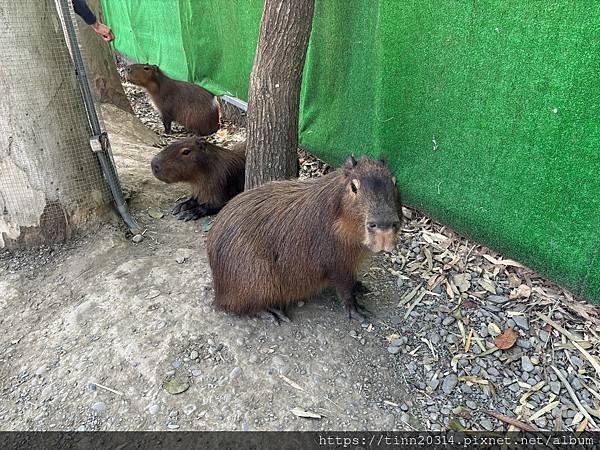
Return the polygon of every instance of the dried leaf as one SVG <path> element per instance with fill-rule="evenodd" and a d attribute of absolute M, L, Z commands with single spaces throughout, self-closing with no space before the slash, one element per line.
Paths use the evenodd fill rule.
<path fill-rule="evenodd" d="M 544 407 L 540 409 L 531 415 L 528 420 L 531 422 L 540 417 L 541 417 L 552 410 L 561 403 L 559 402 L 561 401 L 555 401 L 550 403 Z"/>
<path fill-rule="evenodd" d="M 284 375 L 282 374 L 280 374 L 280 378 L 282 379 L 288 384 L 294 388 L 301 391 L 304 391 L 304 389 L 299 385 L 295 382 Z"/>
<path fill-rule="evenodd" d="M 518 338 L 518 333 L 513 330 L 512 328 L 508 328 L 495 338 L 495 345 L 500 349 L 505 350 L 509 349 L 514 346 Z"/>
<path fill-rule="evenodd" d="M 186 391 L 190 387 L 189 383 L 175 379 L 168 381 L 163 383 L 163 389 L 170 394 L 174 395 L 182 393 Z"/>
<path fill-rule="evenodd" d="M 480 286 L 487 291 L 495 295 L 497 294 L 496 288 L 494 283 L 488 280 L 482 278 L 478 281 Z"/>
<path fill-rule="evenodd" d="M 155 208 L 152 207 L 148 209 L 148 215 L 153 218 L 156 219 L 160 219 L 165 216 L 164 215 L 162 212 Z"/>
<path fill-rule="evenodd" d="M 395 334 L 391 334 L 387 336 L 386 335 L 386 340 L 390 341 L 390 342 L 401 337 L 399 334 L 397 334 L 393 333 Z"/>
<path fill-rule="evenodd" d="M 448 427 L 452 430 L 458 432 L 464 431 L 465 429 L 462 425 L 458 419 L 454 418 L 451 418 L 448 423 Z"/>
<path fill-rule="evenodd" d="M 321 419 L 322 417 L 321 415 L 304 409 L 299 407 L 296 407 L 291 410 L 292 414 L 293 414 L 298 417 L 316 419 Z"/>
<path fill-rule="evenodd" d="M 509 259 L 501 259 L 499 260 L 487 254 L 484 254 L 483 257 L 487 260 L 493 264 L 500 265 L 518 267 L 520 268 L 525 267 L 524 266 L 517 262 L 513 260 Z"/>
<path fill-rule="evenodd" d="M 484 413 L 493 417 L 501 421 L 516 427 L 524 431 L 533 432 L 540 431 L 534 426 L 530 425 L 518 420 L 502 414 L 493 411 L 484 411 Z"/>
<path fill-rule="evenodd" d="M 493 322 L 489 322 L 487 326 L 489 334 L 493 336 L 497 336 L 501 333 L 501 329 Z"/>
<path fill-rule="evenodd" d="M 514 300 L 514 299 L 525 298 L 529 298 L 531 294 L 531 288 L 525 284 L 521 284 L 518 288 L 512 290 L 509 296 L 509 299 Z"/>
<path fill-rule="evenodd" d="M 590 421 L 586 418 L 584 418 L 582 422 L 579 425 L 576 430 L 577 432 L 581 432 L 585 430 L 589 422 Z"/>
<path fill-rule="evenodd" d="M 454 274 L 452 280 L 454 284 L 457 288 L 458 288 L 460 292 L 465 292 L 469 290 L 471 286 L 470 280 L 472 275 L 468 274 Z"/>
<path fill-rule="evenodd" d="M 474 330 L 471 328 L 467 337 L 465 345 L 465 353 L 468 353 L 470 350 L 472 340 L 473 336 Z"/>
<path fill-rule="evenodd" d="M 521 285 L 522 284 L 522 280 L 514 274 L 512 273 L 510 273 L 508 277 L 508 281 L 510 289 L 511 288 L 515 288 Z"/>

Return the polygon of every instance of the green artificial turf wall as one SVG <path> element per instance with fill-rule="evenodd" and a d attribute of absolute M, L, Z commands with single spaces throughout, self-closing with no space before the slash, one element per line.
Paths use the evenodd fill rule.
<path fill-rule="evenodd" d="M 600 304 L 600 70 L 600 1 L 483 0 L 476 2 L 464 0 L 379 1 L 375 0 L 316 0 L 313 30 L 306 63 L 301 102 L 300 135 L 301 145 L 333 164 L 339 164 L 347 153 L 386 154 L 399 180 L 405 203 L 424 211 L 467 236 L 520 261 L 593 302 Z M 103 0 L 104 11 L 117 36 L 116 49 L 140 62 L 158 64 L 171 76 L 196 82 L 218 94 L 229 94 L 245 100 L 262 10 L 262 0 Z"/>

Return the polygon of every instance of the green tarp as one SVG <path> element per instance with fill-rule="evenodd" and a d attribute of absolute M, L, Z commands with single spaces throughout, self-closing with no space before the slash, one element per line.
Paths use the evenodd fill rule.
<path fill-rule="evenodd" d="M 380 1 L 374 0 L 316 0 L 315 16 L 306 65 L 301 102 L 300 145 L 336 165 L 349 153 L 386 154 L 397 175 L 405 203 L 424 211 L 467 236 L 520 261 L 594 302 L 600 303 L 600 81 L 600 1 L 493 0 L 474 2 L 463 0 Z M 193 81 L 215 92 L 245 99 L 262 9 L 262 0 L 102 0 L 107 20 L 117 34 L 116 49 L 140 62 L 156 64 L 173 77 Z"/>

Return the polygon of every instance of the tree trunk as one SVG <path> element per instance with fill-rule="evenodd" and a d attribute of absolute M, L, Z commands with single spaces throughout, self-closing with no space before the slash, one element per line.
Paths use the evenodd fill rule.
<path fill-rule="evenodd" d="M 74 15 L 77 19 L 78 34 L 81 50 L 83 56 L 90 85 L 97 101 L 101 103 L 107 103 L 112 104 L 128 112 L 133 113 L 130 103 L 124 92 L 117 69 L 113 52 L 110 45 L 102 40 L 100 36 L 78 16 Z M 100 0 L 87 0 L 87 4 L 94 13 L 99 21 L 104 22 L 101 9 Z"/>
<path fill-rule="evenodd" d="M 298 137 L 299 96 L 305 59 L 312 23 L 314 0 L 265 0 L 258 44 L 250 81 L 247 126 L 248 131 L 246 173 L 245 186 L 249 189 L 273 180 L 298 177 L 298 158 L 297 153 Z"/>
<path fill-rule="evenodd" d="M 25 3 L 20 0 L 3 0 L 0 22 L 2 29 L 2 44 L 0 48 L 0 141 L 0 248 L 44 244 L 65 240 L 78 228 L 110 210 L 110 197 L 97 159 L 91 150 L 89 140 L 90 133 L 86 112 L 72 62 L 63 35 L 54 0 L 38 0 Z"/>

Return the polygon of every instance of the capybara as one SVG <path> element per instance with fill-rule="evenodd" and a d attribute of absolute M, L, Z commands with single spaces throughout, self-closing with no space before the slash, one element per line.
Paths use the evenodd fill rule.
<path fill-rule="evenodd" d="M 190 184 L 192 192 L 190 198 L 176 205 L 172 212 L 180 220 L 195 220 L 203 216 L 216 214 L 228 201 L 244 190 L 245 168 L 245 141 L 236 144 L 229 150 L 210 143 L 200 137 L 191 137 L 172 143 L 154 157 L 151 163 L 152 171 L 156 178 L 166 183 L 186 182 Z"/>
<path fill-rule="evenodd" d="M 400 226 L 400 197 L 393 178 L 383 159 L 377 161 L 363 156 L 358 162 L 351 155 L 341 168 L 321 177 L 305 181 L 274 181 L 240 194 L 230 201 L 217 216 L 207 238 L 207 251 L 213 275 L 216 305 L 228 311 L 239 314 L 252 314 L 267 311 L 272 313 L 276 319 L 287 319 L 284 312 L 289 303 L 308 297 L 333 284 L 351 319 L 363 320 L 355 296 L 360 287 L 357 281 L 357 270 L 369 252 L 390 251 L 395 247 L 395 238 Z"/>
<path fill-rule="evenodd" d="M 127 80 L 134 84 L 145 88 L 162 117 L 165 133 L 171 133 L 171 123 L 176 121 L 197 135 L 204 136 L 216 132 L 219 128 L 219 107 L 217 99 L 212 93 L 201 87 L 191 83 L 172 79 L 163 73 L 157 65 L 133 64 L 127 67 L 125 71 Z"/>

